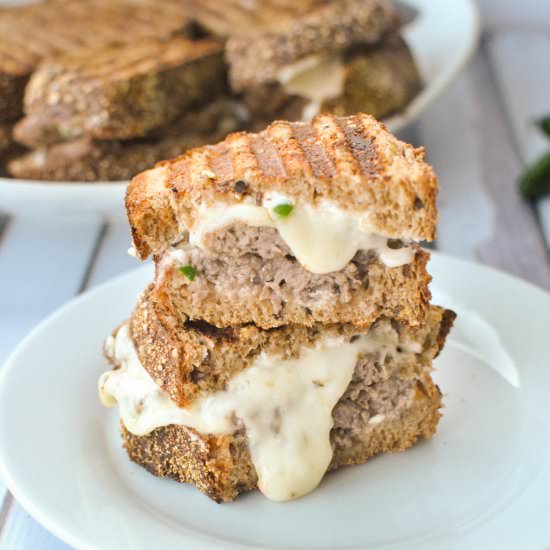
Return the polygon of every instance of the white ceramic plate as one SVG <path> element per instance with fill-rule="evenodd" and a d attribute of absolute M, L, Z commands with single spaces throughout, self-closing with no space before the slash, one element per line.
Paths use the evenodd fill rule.
<path fill-rule="evenodd" d="M 100 407 L 96 389 L 97 377 L 107 367 L 101 353 L 102 340 L 131 310 L 138 294 L 153 275 L 148 267 L 118 278 L 78 298 L 47 319 L 21 343 L 0 373 L 0 464 L 10 489 L 25 508 L 51 531 L 74 547 L 110 549 L 241 548 L 345 549 L 358 548 L 491 548 L 508 549 L 549 547 L 548 512 L 550 508 L 550 364 L 548 350 L 550 318 L 550 295 L 514 278 L 483 267 L 437 254 L 430 265 L 437 287 L 437 300 L 452 298 L 460 318 L 443 354 L 437 359 L 437 380 L 445 395 L 445 412 L 435 438 L 400 454 L 379 456 L 366 464 L 331 473 L 314 493 L 291 503 L 272 503 L 257 493 L 246 495 L 231 504 L 217 505 L 190 486 L 156 478 L 127 460 L 117 433 L 117 412 Z"/>
<path fill-rule="evenodd" d="M 475 49 L 479 32 L 479 19 L 473 0 L 455 0 L 451 3 L 432 0 L 405 0 L 420 11 L 420 16 L 407 27 L 405 34 L 425 81 L 424 89 L 403 112 L 386 121 L 392 130 L 396 132 L 418 117 L 427 106 L 434 101 L 464 65 Z M 0 211 L 17 212 L 38 210 L 58 214 L 80 212 L 97 212 L 113 219 L 124 218 L 123 198 L 126 184 L 118 182 L 104 183 L 79 183 L 41 182 L 0 178 Z"/>

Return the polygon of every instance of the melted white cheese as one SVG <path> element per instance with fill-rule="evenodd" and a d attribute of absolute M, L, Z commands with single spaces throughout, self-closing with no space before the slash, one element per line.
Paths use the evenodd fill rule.
<path fill-rule="evenodd" d="M 353 215 L 326 201 L 318 206 L 296 204 L 288 217 L 280 217 L 275 214 L 273 208 L 280 204 L 292 204 L 292 201 L 278 194 L 266 194 L 261 206 L 243 203 L 230 206 L 226 205 L 212 206 L 199 208 L 199 219 L 190 235 L 190 244 L 202 247 L 202 241 L 207 234 L 232 222 L 239 221 L 252 226 L 274 227 L 303 267 L 311 272 L 321 274 L 342 270 L 359 250 L 374 250 L 382 263 L 391 268 L 410 263 L 414 259 L 415 251 L 410 245 L 395 250 L 388 247 L 386 237 L 368 230 L 366 220 Z"/>
<path fill-rule="evenodd" d="M 395 348 L 396 334 L 379 333 L 375 330 L 350 342 L 341 338 L 326 338 L 315 347 L 303 348 L 298 358 L 286 360 L 262 353 L 251 366 L 231 379 L 225 391 L 205 395 L 195 400 L 189 408 L 180 408 L 162 391 L 141 365 L 126 325 L 122 325 L 115 338 L 107 339 L 105 351 L 115 359 L 121 367 L 103 374 L 99 381 L 99 392 L 102 403 L 107 406 L 119 405 L 121 417 L 127 429 L 137 435 L 144 435 L 161 426 L 177 424 L 193 428 L 204 434 L 231 434 L 241 426 L 245 427 L 252 459 L 259 478 L 259 489 L 270 499 L 280 501 L 299 497 L 311 491 L 319 484 L 331 461 L 332 453 L 329 434 L 333 425 L 332 410 L 349 384 L 359 354 Z"/>
<path fill-rule="evenodd" d="M 304 120 L 310 120 L 319 113 L 322 103 L 326 100 L 341 96 L 344 90 L 345 74 L 344 66 L 340 55 L 334 54 L 329 56 L 311 56 L 283 68 L 278 73 L 276 78 L 288 94 L 297 95 L 305 98 L 310 101 L 301 115 Z"/>

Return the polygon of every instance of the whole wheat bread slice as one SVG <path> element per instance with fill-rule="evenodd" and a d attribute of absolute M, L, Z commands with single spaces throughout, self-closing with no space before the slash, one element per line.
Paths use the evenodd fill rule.
<path fill-rule="evenodd" d="M 404 40 L 397 35 L 390 35 L 374 47 L 357 47 L 344 52 L 340 56 L 343 72 L 342 92 L 339 96 L 327 99 L 320 106 L 320 112 L 331 112 L 339 116 L 348 116 L 358 112 L 362 112 L 381 119 L 401 110 L 414 98 L 421 88 L 422 81 L 412 54 Z M 267 82 L 248 87 L 241 94 L 242 100 L 249 110 L 254 120 L 254 129 L 265 127 L 266 121 L 279 120 L 297 121 L 305 118 L 310 99 L 297 95 L 289 94 L 278 81 Z"/>
<path fill-rule="evenodd" d="M 364 114 L 347 117 L 324 114 L 316 116 L 311 123 L 276 121 L 259 134 L 232 133 L 221 143 L 191 150 L 176 159 L 162 163 L 134 178 L 127 189 L 126 207 L 136 251 L 140 258 L 161 253 L 194 227 L 199 217 L 200 206 L 260 203 L 265 192 L 278 192 L 298 203 L 315 205 L 326 199 L 352 215 L 367 216 L 372 229 L 387 237 L 429 240 L 434 238 L 437 218 L 436 203 L 438 184 L 432 168 L 426 163 L 424 150 L 415 148 L 396 139 L 383 124 Z"/>
<path fill-rule="evenodd" d="M 258 478 L 251 459 L 245 433 L 237 433 L 227 436 L 218 436 L 200 433 L 195 430 L 179 425 L 171 425 L 159 428 L 144 436 L 137 436 L 127 431 L 122 424 L 121 431 L 124 446 L 131 460 L 142 466 L 152 474 L 161 477 L 169 477 L 179 482 L 193 484 L 202 492 L 217 502 L 227 502 L 235 500 L 240 494 L 256 489 Z M 377 454 L 404 451 L 422 438 L 429 439 L 435 432 L 440 418 L 441 394 L 429 376 L 424 376 L 416 383 L 415 398 L 409 407 L 396 417 L 368 426 L 354 438 L 341 435 L 338 442 L 334 442 L 336 431 L 332 432 L 334 455 L 328 471 L 345 466 L 362 464 Z M 338 403 L 333 412 L 338 413 Z"/>
<path fill-rule="evenodd" d="M 12 125 L 8 124 L 4 124 L 0 123 L 0 153 L 6 149 L 11 145 L 13 141 L 12 136 Z"/>
<path fill-rule="evenodd" d="M 231 101 L 214 101 L 203 109 L 182 115 L 167 125 L 156 129 L 144 139 L 124 141 L 118 140 L 95 140 L 85 137 L 28 152 L 19 151 L 8 163 L 8 170 L 11 175 L 20 178 L 37 180 L 70 182 L 87 181 L 123 181 L 131 179 L 134 175 L 162 160 L 172 158 L 185 150 L 221 139 L 230 131 L 234 131 L 242 126 L 241 112 Z"/>

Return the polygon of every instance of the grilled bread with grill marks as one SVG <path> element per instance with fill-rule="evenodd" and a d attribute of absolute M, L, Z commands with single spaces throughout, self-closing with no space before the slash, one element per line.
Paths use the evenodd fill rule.
<path fill-rule="evenodd" d="M 126 139 L 144 136 L 153 129 L 166 124 L 191 107 L 199 105 L 225 92 L 225 78 L 222 45 L 212 40 L 190 41 L 180 36 L 166 41 L 148 40 L 121 47 L 110 47 L 102 49 L 86 49 L 43 63 L 32 76 L 26 88 L 24 104 L 26 116 L 15 128 L 15 137 L 17 141 L 31 147 L 43 146 L 55 142 L 86 136 L 96 139 Z"/>
<path fill-rule="evenodd" d="M 432 168 L 426 163 L 424 150 L 415 148 L 396 139 L 383 124 L 364 114 L 341 118 L 331 114 L 320 114 L 310 123 L 276 121 L 261 133 L 234 133 L 216 145 L 193 149 L 173 160 L 164 162 L 134 178 L 127 189 L 126 206 L 134 243 L 138 256 L 145 259 L 150 253 L 159 254 L 193 228 L 199 216 L 199 205 L 210 206 L 214 204 L 230 205 L 260 201 L 264 192 L 278 192 L 299 203 L 314 205 L 325 199 L 353 215 L 367 216 L 372 230 L 389 237 L 428 240 L 434 239 L 437 216 L 436 203 L 438 184 Z"/>
<path fill-rule="evenodd" d="M 58 0 L 0 10 L 0 122 L 14 120 L 21 116 L 24 89 L 30 75 L 41 61 L 84 48 L 100 48 L 110 45 L 130 44 L 142 39 L 167 39 L 175 33 L 191 34 L 191 20 L 182 7 L 186 2 L 182 0 L 167 0 L 162 2 L 122 0 Z"/>

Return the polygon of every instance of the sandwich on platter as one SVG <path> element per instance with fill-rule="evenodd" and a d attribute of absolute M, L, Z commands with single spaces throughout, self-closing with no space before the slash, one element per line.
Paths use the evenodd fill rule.
<path fill-rule="evenodd" d="M 34 73 L 26 88 L 24 100 L 25 117 L 14 127 L 15 139 L 31 148 L 85 136 L 96 139 L 125 139 L 142 137 L 152 130 L 173 121 L 180 114 L 200 105 L 225 92 L 223 53 L 221 44 L 212 40 L 192 41 L 182 37 L 175 37 L 166 41 L 148 40 L 125 46 L 85 49 L 44 62 Z"/>
<path fill-rule="evenodd" d="M 176 33 L 185 33 L 190 20 L 181 10 L 181 0 L 165 0 L 161 3 L 150 0 L 133 1 L 129 0 L 63 0 L 53 2 L 33 3 L 2 10 L 0 20 L 0 122 L 17 119 L 22 113 L 25 86 L 32 73 L 42 61 L 85 48 L 100 48 L 109 45 L 131 44 L 142 39 L 166 39 Z"/>
<path fill-rule="evenodd" d="M 309 120 L 321 111 L 330 111 L 340 115 L 348 115 L 358 111 L 367 112 L 378 118 L 389 116 L 408 103 L 421 88 L 421 80 L 410 51 L 400 35 L 402 21 L 395 6 L 387 0 L 342 0 L 329 2 L 313 2 L 298 16 L 285 10 L 269 21 L 262 20 L 253 25 L 237 25 L 229 31 L 226 46 L 230 84 L 235 92 L 241 93 L 245 104 L 250 110 L 252 118 L 260 121 L 286 118 L 290 120 Z"/>
<path fill-rule="evenodd" d="M 309 120 L 320 111 L 329 111 L 342 116 L 364 111 L 378 118 L 389 116 L 403 109 L 421 89 L 421 77 L 401 31 L 407 19 L 398 3 L 388 0 L 265 0 L 258 2 L 203 0 L 138 0 L 60 0 L 0 10 L 0 134 L 7 126 L 12 144 L 0 154 L 0 169 L 17 178 L 51 181 L 125 181 L 161 160 L 174 157 L 188 148 L 218 141 L 226 135 L 201 131 L 183 122 L 185 117 L 220 101 L 233 104 L 231 130 L 262 130 L 271 120 Z"/>
<path fill-rule="evenodd" d="M 236 132 L 217 144 L 196 148 L 136 176 L 128 187 L 126 203 L 136 257 L 143 259 L 153 254 L 156 266 L 155 280 L 144 290 L 129 320 L 121 324 L 106 341 L 104 351 L 113 369 L 103 374 L 98 384 L 102 403 L 120 408 L 122 441 L 131 460 L 156 475 L 190 483 L 218 502 L 232 501 L 241 493 L 256 489 L 272 500 L 289 500 L 312 492 L 329 470 L 362 463 L 375 454 L 405 450 L 421 438 L 431 438 L 440 419 L 441 392 L 432 379 L 432 362 L 441 350 L 456 314 L 430 303 L 426 265 L 429 255 L 416 243 L 435 238 L 437 180 L 432 168 L 425 162 L 424 151 L 399 141 L 371 116 L 361 114 L 345 117 L 320 113 L 310 122 L 275 122 L 259 133 Z"/>

